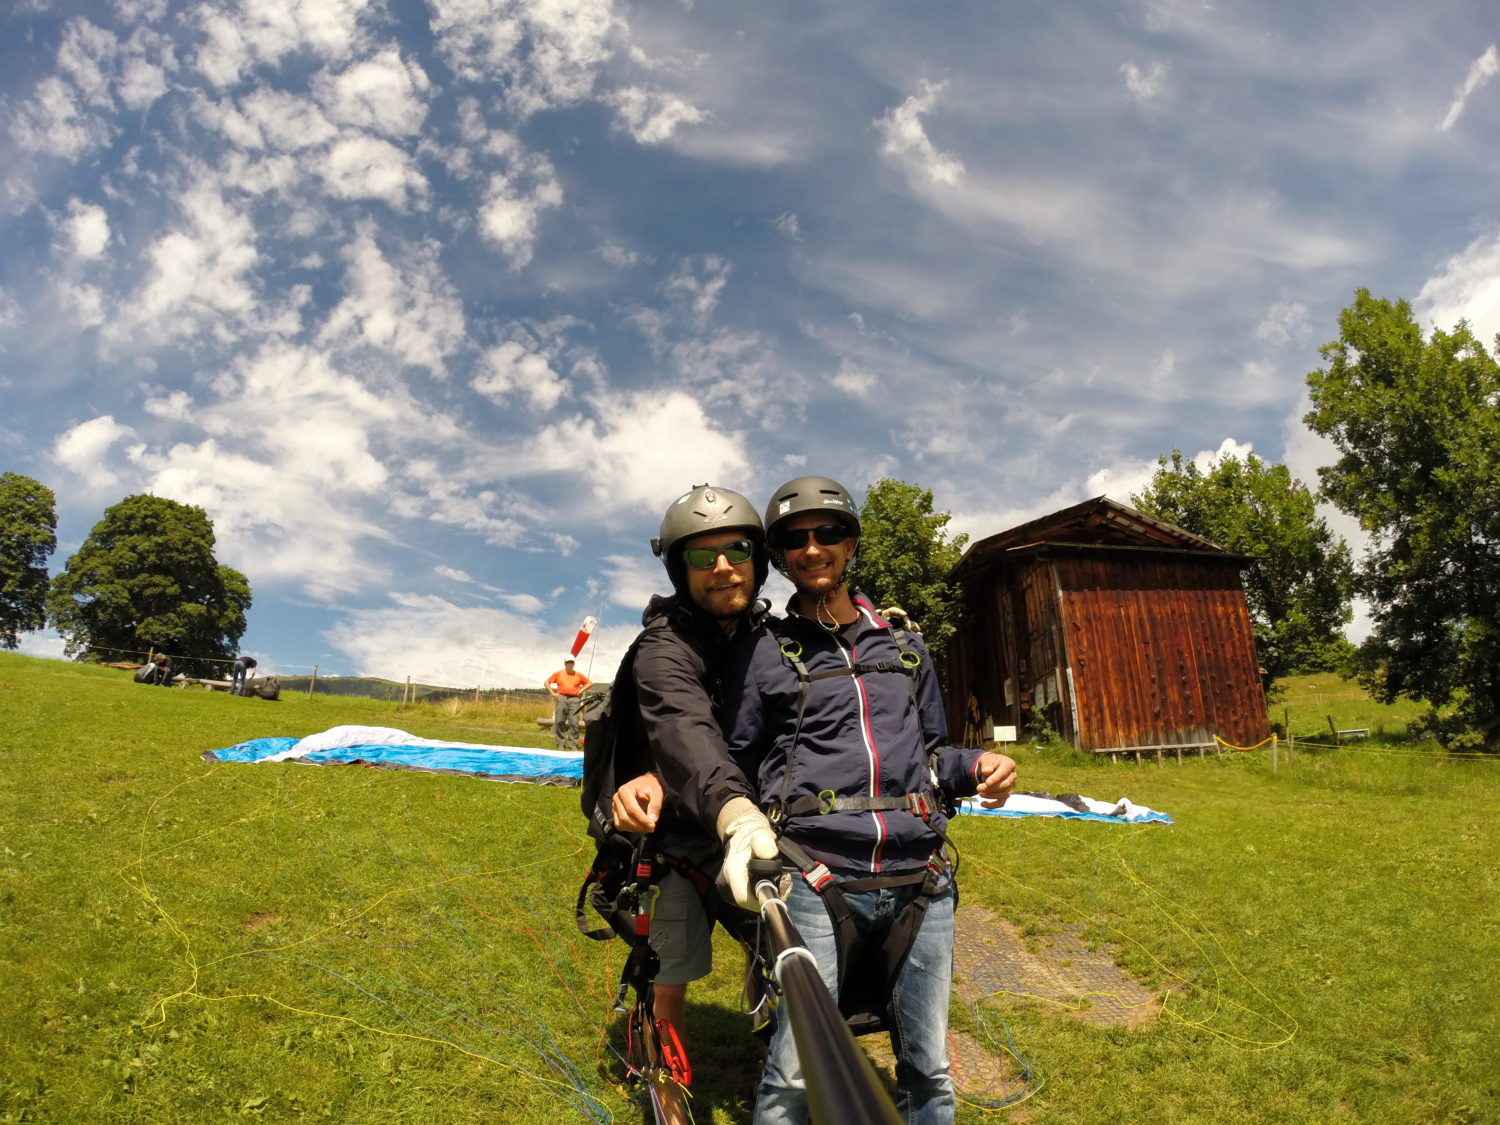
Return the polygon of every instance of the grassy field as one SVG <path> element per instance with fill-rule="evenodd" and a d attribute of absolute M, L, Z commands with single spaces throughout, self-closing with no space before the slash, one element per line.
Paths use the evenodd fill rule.
<path fill-rule="evenodd" d="M 122 672 L 0 654 L 0 952 L 8 983 L 0 1014 L 0 1121 L 76 1122 L 325 1121 L 643 1121 L 641 1111 L 611 1086 L 612 996 L 622 950 L 576 936 L 572 901 L 589 856 L 572 791 L 373 769 L 203 763 L 200 754 L 258 735 L 303 735 L 344 721 L 398 726 L 423 736 L 541 746 L 534 713 L 288 696 L 279 703 L 138 687 Z M 1034 997 L 998 992 L 954 1018 L 1011 1046 L 1030 1066 L 1029 1098 L 1007 1110 L 961 1107 L 963 1122 L 1482 1122 L 1500 1120 L 1500 1002 L 1489 978 L 1500 954 L 1500 839 L 1491 822 L 1500 802 L 1500 762 L 1459 760 L 1414 750 L 1402 716 L 1330 684 L 1289 684 L 1282 700 L 1300 742 L 1328 727 L 1370 726 L 1372 739 L 1336 749 L 1301 748 L 1273 774 L 1267 752 L 1137 767 L 1021 749 L 1022 788 L 1130 799 L 1173 814 L 1170 828 L 962 817 L 952 830 L 963 857 L 963 900 L 1013 921 L 1038 949 L 1072 924 L 1164 996 L 1162 1017 L 1131 1030 L 1089 1025 Z M 721 970 L 695 990 L 689 1013 L 698 1122 L 746 1123 L 757 1063 L 737 1009 L 736 960 L 722 947 Z"/>

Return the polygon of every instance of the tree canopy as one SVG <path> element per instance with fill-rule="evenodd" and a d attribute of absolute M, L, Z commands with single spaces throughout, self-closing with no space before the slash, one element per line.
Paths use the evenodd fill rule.
<path fill-rule="evenodd" d="M 860 514 L 862 529 L 855 584 L 882 608 L 898 605 L 920 624 L 925 642 L 935 654 L 941 654 L 956 625 L 959 609 L 946 577 L 960 559 L 969 537 L 963 534 L 947 539 L 948 512 L 934 512 L 932 491 L 894 479 L 882 479 L 869 487 Z"/>
<path fill-rule="evenodd" d="M 1326 365 L 1306 376 L 1312 407 L 1304 422 L 1334 443 L 1340 459 L 1320 471 L 1323 496 L 1354 517 L 1373 539 L 1357 570 L 1357 589 L 1370 600 L 1373 628 L 1359 652 L 1360 679 L 1382 700 L 1400 695 L 1427 701 L 1434 709 L 1428 720 L 1449 745 L 1500 747 L 1500 367 L 1462 321 L 1450 332 L 1435 329 L 1426 341 L 1407 303 L 1375 299 L 1363 288 L 1339 317 L 1340 338 L 1321 349 Z"/>
<path fill-rule="evenodd" d="M 51 490 L 34 479 L 6 471 L 0 478 L 0 646 L 13 650 L 19 645 L 19 633 L 42 628 L 46 623 L 48 582 L 46 560 L 56 548 L 55 497 Z"/>
<path fill-rule="evenodd" d="M 134 495 L 110 507 L 52 584 L 48 602 L 50 615 L 66 642 L 68 655 L 118 659 L 152 649 L 172 655 L 175 670 L 198 675 L 219 675 L 224 667 L 212 661 L 232 658 L 246 627 L 245 613 L 252 601 L 246 576 L 215 561 L 213 526 L 202 508 L 150 495 Z"/>
<path fill-rule="evenodd" d="M 1131 497 L 1131 503 L 1145 513 L 1177 525 L 1253 561 L 1243 577 L 1259 660 L 1271 677 L 1339 668 L 1350 647 L 1341 630 L 1350 619 L 1353 577 L 1349 548 L 1316 513 L 1313 493 L 1280 464 L 1268 464 L 1253 454 L 1219 457 L 1204 471 L 1174 448 L 1171 455 L 1158 458 L 1158 470 L 1143 493 Z"/>

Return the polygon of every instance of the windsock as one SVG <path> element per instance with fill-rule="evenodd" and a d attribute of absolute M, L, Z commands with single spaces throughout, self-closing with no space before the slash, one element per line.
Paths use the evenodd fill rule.
<path fill-rule="evenodd" d="M 570 650 L 572 655 L 576 657 L 587 642 L 597 623 L 597 618 L 588 615 L 583 621 Z"/>

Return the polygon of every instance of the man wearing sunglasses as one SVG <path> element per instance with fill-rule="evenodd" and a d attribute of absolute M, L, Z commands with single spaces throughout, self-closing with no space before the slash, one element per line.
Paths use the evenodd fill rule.
<path fill-rule="evenodd" d="M 857 1031 L 889 1027 L 897 1062 L 897 1108 L 908 1123 L 949 1125 L 956 1107 L 946 1047 L 956 900 L 942 799 L 978 793 L 990 808 L 1003 803 L 1015 784 L 1015 763 L 1005 755 L 950 747 L 936 674 L 920 637 L 893 629 L 847 581 L 859 547 L 860 520 L 848 490 L 829 478 L 801 476 L 776 490 L 764 516 L 772 561 L 796 588 L 785 619 L 761 624 L 751 643 L 737 648 L 726 670 L 723 727 L 730 752 L 759 795 L 754 805 L 734 796 L 720 817 L 738 808 L 739 834 L 779 831 L 778 846 L 792 863 L 788 911 L 818 962 L 821 974 Z M 755 1106 L 755 1125 L 780 1125 L 808 1120 L 804 1083 L 790 1026 L 778 1017 Z M 754 907 L 746 861 L 763 850 L 753 835 L 749 847 L 727 847 L 723 873 L 740 905 Z"/>
<path fill-rule="evenodd" d="M 753 793 L 743 774 L 731 762 L 713 709 L 721 697 L 721 668 L 732 645 L 749 634 L 750 620 L 767 608 L 755 600 L 769 572 L 769 559 L 759 514 L 747 498 L 730 490 L 702 484 L 681 496 L 667 510 L 652 548 L 664 564 L 675 593 L 669 597 L 653 597 L 646 610 L 633 668 L 641 718 L 654 769 L 620 785 L 610 806 L 617 830 L 651 833 L 656 850 L 690 866 L 690 875 L 674 870 L 662 880 L 648 938 L 662 960 L 654 987 L 656 1019 L 666 1019 L 681 1035 L 687 984 L 710 972 L 712 929 L 719 903 L 711 888 L 721 860 L 720 838 L 708 830 L 731 797 L 749 798 Z M 732 930 L 735 919 L 717 914 Z"/>

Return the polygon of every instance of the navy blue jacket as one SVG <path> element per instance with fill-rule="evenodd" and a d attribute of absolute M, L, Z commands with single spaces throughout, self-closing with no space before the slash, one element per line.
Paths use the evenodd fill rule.
<path fill-rule="evenodd" d="M 796 732 L 801 680 L 771 629 L 762 624 L 748 646 L 735 648 L 726 669 L 722 724 L 731 755 L 757 790 L 762 809 L 780 800 L 785 785 L 786 801 L 830 791 L 837 797 L 899 797 L 933 790 L 928 756 L 936 754 L 938 785 L 952 797 L 971 795 L 978 789 L 973 770 L 983 751 L 950 747 L 937 678 L 925 645 L 911 633 L 907 644 L 922 660 L 915 671 L 915 698 L 907 674 L 891 671 L 832 676 L 810 682 L 800 732 Z M 921 818 L 904 810 L 840 810 L 793 817 L 785 833 L 813 856 L 842 874 L 898 874 L 920 869 L 942 842 Z M 775 629 L 801 648 L 800 658 L 809 673 L 881 662 L 899 666 L 901 651 L 888 626 L 862 594 L 853 596 L 862 616 L 856 624 L 836 634 L 794 613 L 774 623 Z M 934 809 L 931 823 L 945 830 L 946 819 Z"/>

